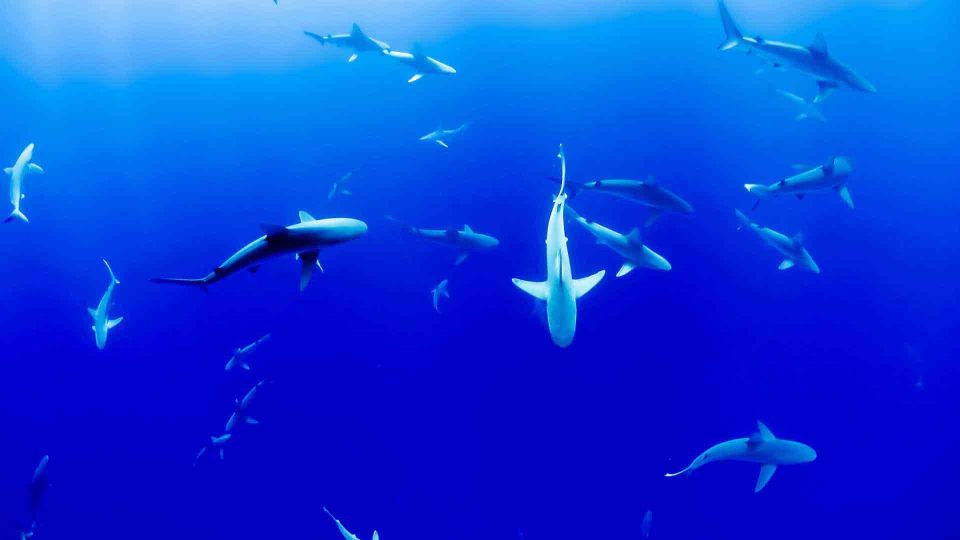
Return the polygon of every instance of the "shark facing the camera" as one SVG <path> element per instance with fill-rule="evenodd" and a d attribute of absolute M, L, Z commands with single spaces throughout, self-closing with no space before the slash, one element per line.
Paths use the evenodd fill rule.
<path fill-rule="evenodd" d="M 713 446 L 695 458 L 691 464 L 679 472 L 665 474 L 666 478 L 690 473 L 708 463 L 720 461 L 740 461 L 760 464 L 760 472 L 754 491 L 759 492 L 766 486 L 780 465 L 789 465 L 813 462 L 817 456 L 816 451 L 808 445 L 799 442 L 776 438 L 773 434 L 762 422 L 758 422 L 756 432 L 748 438 L 739 438 L 723 442 Z"/>
<path fill-rule="evenodd" d="M 419 80 L 425 75 L 429 74 L 446 75 L 451 75 L 457 73 L 456 69 L 425 54 L 421 46 L 415 45 L 411 53 L 399 51 L 388 50 L 384 50 L 383 54 L 395 60 L 408 66 L 416 72 L 407 82 L 413 83 Z"/>
<path fill-rule="evenodd" d="M 558 155 L 561 162 L 561 183 L 560 190 L 554 201 L 548 221 L 546 239 L 546 281 L 534 282 L 513 278 L 512 281 L 518 288 L 537 299 L 545 301 L 548 326 L 552 341 L 559 347 L 568 347 L 572 342 L 576 331 L 577 315 L 577 300 L 597 285 L 605 275 L 605 270 L 601 270 L 590 276 L 578 279 L 573 278 L 569 257 L 564 221 L 564 210 L 567 196 L 565 192 L 566 182 L 566 164 L 564 151 L 561 144 Z"/>
<path fill-rule="evenodd" d="M 824 36 L 818 32 L 813 43 L 806 47 L 788 43 L 769 40 L 759 37 L 751 37 L 743 36 L 731 16 L 724 0 L 718 0 L 718 7 L 726 38 L 719 48 L 723 52 L 742 45 L 747 48 L 748 53 L 754 53 L 768 61 L 775 67 L 789 67 L 813 77 L 816 81 L 819 91 L 814 103 L 822 102 L 828 95 L 841 86 L 867 93 L 876 93 L 876 87 L 850 68 L 838 61 L 829 54 Z"/>
<path fill-rule="evenodd" d="M 454 129 L 438 129 L 423 136 L 418 140 L 425 141 L 434 142 L 444 148 L 449 148 L 448 142 L 455 138 L 459 138 L 466 130 L 469 126 L 469 121 Z"/>
<path fill-rule="evenodd" d="M 806 269 L 816 274 L 820 274 L 820 269 L 805 247 L 802 235 L 798 234 L 791 238 L 783 234 L 768 228 L 759 226 L 738 210 L 735 210 L 736 215 L 739 222 L 738 230 L 748 228 L 758 235 L 766 244 L 772 247 L 785 257 L 778 267 L 779 270 L 787 270 L 796 266 Z"/>
<path fill-rule="evenodd" d="M 198 279 L 166 278 L 152 278 L 152 282 L 205 288 L 220 281 L 241 270 L 248 269 L 254 273 L 263 261 L 284 255 L 295 254 L 301 265 L 300 290 L 304 290 L 309 282 L 315 267 L 320 267 L 318 257 L 320 249 L 350 241 L 364 235 L 368 226 L 362 221 L 351 218 L 339 218 L 317 219 L 302 210 L 299 214 L 300 223 L 287 226 L 268 224 L 260 225 L 265 233 L 235 253 L 206 276 Z"/>
<path fill-rule="evenodd" d="M 834 157 L 827 160 L 824 164 L 769 185 L 751 184 L 744 184 L 745 190 L 759 198 L 754 205 L 754 209 L 759 203 L 760 199 L 769 198 L 782 194 L 793 194 L 799 199 L 803 199 L 808 193 L 833 189 L 850 208 L 854 208 L 854 204 L 846 183 L 852 171 L 852 165 L 846 157 Z"/>
<path fill-rule="evenodd" d="M 615 277 L 619 278 L 629 273 L 637 267 L 642 267 L 662 271 L 671 271 L 671 266 L 668 261 L 645 245 L 639 229 L 635 228 L 625 235 L 583 217 L 567 204 L 566 210 L 575 221 L 596 238 L 598 244 L 604 245 L 626 259 Z"/>
<path fill-rule="evenodd" d="M 348 47 L 355 52 L 348 58 L 348 64 L 356 61 L 361 53 L 370 52 L 384 53 L 390 50 L 390 46 L 384 42 L 370 37 L 364 33 L 355 22 L 349 34 L 332 34 L 322 35 L 307 31 L 304 32 L 305 35 L 317 41 L 322 45 L 331 44 L 340 47 Z"/>
<path fill-rule="evenodd" d="M 483 251 L 495 248 L 499 245 L 499 240 L 489 235 L 474 232 L 468 224 L 462 230 L 450 229 L 424 229 L 407 224 L 391 216 L 385 216 L 386 219 L 397 224 L 410 234 L 452 247 L 460 251 L 455 264 L 460 265 L 467 259 L 470 254 L 476 251 Z"/>

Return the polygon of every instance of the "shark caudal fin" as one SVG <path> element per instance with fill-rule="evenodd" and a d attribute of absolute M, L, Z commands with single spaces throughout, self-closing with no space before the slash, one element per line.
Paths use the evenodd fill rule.
<path fill-rule="evenodd" d="M 742 41 L 742 35 L 732 18 L 726 5 L 724 0 L 718 0 L 718 8 L 726 37 L 726 40 L 719 45 L 718 49 L 722 51 L 727 51 L 739 45 Z"/>
<path fill-rule="evenodd" d="M 208 278 L 194 279 L 168 278 L 151 278 L 150 282 L 154 283 L 178 285 L 189 286 L 204 289 L 211 284 L 212 280 Z"/>
<path fill-rule="evenodd" d="M 18 209 L 14 209 L 10 214 L 3 222 L 10 222 L 16 219 L 25 223 L 29 223 L 28 218 Z"/>
<path fill-rule="evenodd" d="M 102 260 L 106 267 L 109 273 L 111 281 L 115 284 L 119 284 L 120 282 L 116 277 L 109 264 L 105 259 L 102 259 Z"/>

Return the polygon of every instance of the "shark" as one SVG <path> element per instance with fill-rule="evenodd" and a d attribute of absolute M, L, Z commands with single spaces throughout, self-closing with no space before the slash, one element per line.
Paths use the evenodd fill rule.
<path fill-rule="evenodd" d="M 568 204 L 566 210 L 574 221 L 580 225 L 596 238 L 597 243 L 607 247 L 626 259 L 615 277 L 619 278 L 629 273 L 638 266 L 661 271 L 668 271 L 672 269 L 669 262 L 644 244 L 642 234 L 638 228 L 633 228 L 629 233 L 625 235 L 583 217 L 579 214 Z"/>
<path fill-rule="evenodd" d="M 225 426 L 225 433 L 231 433 L 241 422 L 246 424 L 255 425 L 259 423 L 257 420 L 247 414 L 248 409 L 255 398 L 259 389 L 265 385 L 266 381 L 262 380 L 257 383 L 246 393 L 242 399 L 235 399 L 235 409 L 229 418 Z"/>
<path fill-rule="evenodd" d="M 499 240 L 489 235 L 475 232 L 469 225 L 464 225 L 463 230 L 451 229 L 424 229 L 407 224 L 391 216 L 386 216 L 386 219 L 397 224 L 410 234 L 452 247 L 460 251 L 455 262 L 456 266 L 462 264 L 473 252 L 493 249 L 499 245 Z"/>
<path fill-rule="evenodd" d="M 722 442 L 710 448 L 695 458 L 691 464 L 679 472 L 666 474 L 667 478 L 690 473 L 708 463 L 720 461 L 736 461 L 756 463 L 760 464 L 760 472 L 754 491 L 759 492 L 766 486 L 779 466 L 812 462 L 818 457 L 814 449 L 807 445 L 799 442 L 776 438 L 770 430 L 761 422 L 757 422 L 757 430 L 748 438 L 740 438 Z"/>
<path fill-rule="evenodd" d="M 767 244 L 782 254 L 785 258 L 779 265 L 778 270 L 787 270 L 796 266 L 806 269 L 816 274 L 820 273 L 819 267 L 805 248 L 803 236 L 799 234 L 791 238 L 771 229 L 757 225 L 741 212 L 736 209 L 736 215 L 740 223 L 738 230 L 745 228 L 752 230 Z"/>
<path fill-rule="evenodd" d="M 22 191 L 23 187 L 23 181 L 28 174 L 43 174 L 44 170 L 39 166 L 32 162 L 35 145 L 31 142 L 22 152 L 12 167 L 5 168 L 4 171 L 10 178 L 9 197 L 13 208 L 11 213 L 4 221 L 9 222 L 15 219 L 27 223 L 29 222 L 28 218 L 23 214 L 20 208 L 21 202 L 26 196 Z"/>
<path fill-rule="evenodd" d="M 793 194 L 799 199 L 803 199 L 808 193 L 833 189 L 850 209 L 855 207 L 847 185 L 848 178 L 852 172 L 852 166 L 849 159 L 844 157 L 831 157 L 821 165 L 782 180 L 771 185 L 749 184 L 744 185 L 745 189 L 758 198 L 754 205 L 755 209 L 761 199 L 773 197 L 782 194 Z"/>
<path fill-rule="evenodd" d="M 347 184 L 352 177 L 354 171 L 349 171 L 333 184 L 328 194 L 328 201 L 333 200 L 338 195 L 348 196 L 352 195 L 352 191 L 348 189 Z"/>
<path fill-rule="evenodd" d="M 577 300 L 596 286 L 605 275 L 605 270 L 601 270 L 587 277 L 575 279 L 571 268 L 564 224 L 564 210 L 567 196 L 565 192 L 566 182 L 566 163 L 564 150 L 561 144 L 558 153 L 561 164 L 561 181 L 560 190 L 554 201 L 548 221 L 546 237 L 546 281 L 534 282 L 513 278 L 512 282 L 520 289 L 535 298 L 546 302 L 548 327 L 553 343 L 560 347 L 567 347 L 572 343 L 575 334 L 577 318 Z"/>
<path fill-rule="evenodd" d="M 434 142 L 444 148 L 449 148 L 448 143 L 452 138 L 457 138 L 463 134 L 469 126 L 469 122 L 467 122 L 454 129 L 444 129 L 440 128 L 423 136 L 418 140 L 423 141 L 427 141 Z"/>
<path fill-rule="evenodd" d="M 650 226 L 663 212 L 672 212 L 682 214 L 690 214 L 694 212 L 692 205 L 682 198 L 661 185 L 651 176 L 646 181 L 627 179 L 605 179 L 587 182 L 571 187 L 571 197 L 581 191 L 598 193 L 633 202 L 648 208 L 649 214 L 645 226 Z"/>
<path fill-rule="evenodd" d="M 321 268 L 318 261 L 319 251 L 324 248 L 344 243 L 362 236 L 367 232 L 367 225 L 362 221 L 351 218 L 337 218 L 317 219 L 305 211 L 299 211 L 300 222 L 289 226 L 262 223 L 261 228 L 265 234 L 254 240 L 236 252 L 207 275 L 198 279 L 166 278 L 152 278 L 152 282 L 196 287 L 204 289 L 244 269 L 255 272 L 264 261 L 283 255 L 294 254 L 301 264 L 300 291 L 304 290 L 309 282 L 315 266 Z"/>
<path fill-rule="evenodd" d="M 805 46 L 770 40 L 759 37 L 747 37 L 742 34 L 732 18 L 724 0 L 718 0 L 718 7 L 726 38 L 718 47 L 722 52 L 741 46 L 745 47 L 749 53 L 756 54 L 776 67 L 788 67 L 815 78 L 819 92 L 813 103 L 820 103 L 840 86 L 866 93 L 876 93 L 876 87 L 849 67 L 835 59 L 828 51 L 827 43 L 822 33 L 817 34 L 812 44 Z"/>
<path fill-rule="evenodd" d="M 95 340 L 97 348 L 101 350 L 105 348 L 109 331 L 116 327 L 123 321 L 123 317 L 119 317 L 111 320 L 108 313 L 115 288 L 120 282 L 116 277 L 107 261 L 103 260 L 110 277 L 110 282 L 96 308 L 88 308 L 88 311 L 93 320 L 93 324 L 92 329 L 95 335 Z"/>
<path fill-rule="evenodd" d="M 225 366 L 225 371 L 230 371 L 234 369 L 238 366 L 247 371 L 251 369 L 246 358 L 253 354 L 260 346 L 271 338 L 271 334 L 266 334 L 252 343 L 243 347 L 240 347 L 235 350 L 233 355 Z"/>
<path fill-rule="evenodd" d="M 826 118 L 819 109 L 816 103 L 808 99 L 801 96 L 780 88 L 771 88 L 771 92 L 787 101 L 801 111 L 793 118 L 797 121 L 812 119 L 822 122 L 826 122 Z"/>
<path fill-rule="evenodd" d="M 345 540 L 359 540 L 359 538 L 351 532 L 325 507 L 323 507 L 323 511 L 333 519 L 339 531 Z M 372 540 L 379 540 L 379 536 L 378 531 L 374 530 L 372 534 Z"/>
<path fill-rule="evenodd" d="M 361 53 L 370 52 L 383 53 L 390 50 L 390 46 L 384 42 L 370 37 L 364 33 L 355 22 L 349 34 L 332 34 L 322 35 L 307 31 L 304 32 L 305 35 L 317 41 L 322 45 L 329 43 L 336 46 L 349 48 L 354 51 L 348 59 L 348 63 L 352 63 L 358 59 Z"/>
<path fill-rule="evenodd" d="M 433 306 L 436 312 L 440 313 L 439 306 L 439 300 L 441 296 L 449 299 L 450 297 L 448 286 L 448 279 L 443 279 L 431 292 Z"/>
<path fill-rule="evenodd" d="M 413 48 L 412 52 L 407 52 L 388 50 L 384 50 L 383 54 L 395 60 L 408 66 L 413 69 L 416 73 L 406 82 L 413 83 L 419 80 L 428 74 L 447 75 L 457 74 L 456 69 L 425 54 L 421 46 L 417 44 Z"/>
<path fill-rule="evenodd" d="M 199 461 L 208 451 L 212 452 L 216 451 L 221 461 L 224 459 L 224 447 L 226 444 L 233 436 L 230 432 L 219 436 L 211 436 L 208 444 L 202 448 L 200 450 L 197 454 L 193 463 L 195 468 Z"/>
<path fill-rule="evenodd" d="M 649 539 L 651 534 L 652 530 L 653 515 L 652 510 L 647 510 L 644 515 L 641 524 L 641 539 L 645 540 Z"/>

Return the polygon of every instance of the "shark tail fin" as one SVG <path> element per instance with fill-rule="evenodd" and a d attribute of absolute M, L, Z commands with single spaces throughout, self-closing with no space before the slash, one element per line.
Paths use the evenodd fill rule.
<path fill-rule="evenodd" d="M 115 284 L 119 284 L 120 282 L 116 277 L 109 264 L 105 259 L 102 259 L 109 273 L 111 281 Z"/>
<path fill-rule="evenodd" d="M 28 218 L 18 209 L 14 209 L 9 216 L 5 218 L 4 222 L 10 222 L 15 219 L 21 221 L 25 223 L 29 223 Z"/>
<path fill-rule="evenodd" d="M 726 38 L 724 42 L 719 45 L 719 50 L 724 51 L 730 50 L 738 45 L 742 42 L 742 35 L 732 18 L 726 5 L 724 0 L 718 0 L 718 7 Z"/>
<path fill-rule="evenodd" d="M 149 280 L 153 283 L 170 284 L 177 285 L 190 286 L 206 290 L 207 286 L 212 282 L 209 278 L 194 279 L 168 278 L 152 278 Z"/>

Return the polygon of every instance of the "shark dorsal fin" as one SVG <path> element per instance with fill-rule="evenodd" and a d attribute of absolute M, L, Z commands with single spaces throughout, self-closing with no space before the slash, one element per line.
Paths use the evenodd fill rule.
<path fill-rule="evenodd" d="M 812 44 L 808 48 L 813 56 L 821 58 L 824 58 L 828 56 L 827 44 L 823 34 L 818 32 Z"/>
<path fill-rule="evenodd" d="M 465 224 L 464 227 L 464 232 L 469 233 L 473 233 L 473 231 L 471 227 L 467 224 Z"/>
<path fill-rule="evenodd" d="M 791 238 L 791 239 L 794 243 L 794 244 L 798 246 L 802 246 L 804 243 L 804 237 L 802 233 L 798 233 Z"/>
<path fill-rule="evenodd" d="M 364 36 L 364 34 L 357 23 L 353 23 L 351 31 L 351 35 L 354 37 L 359 37 Z"/>
<path fill-rule="evenodd" d="M 835 166 L 834 164 L 835 158 L 830 157 L 822 166 L 824 174 L 828 176 L 833 174 Z"/>
<path fill-rule="evenodd" d="M 644 184 L 651 186 L 656 186 L 657 182 L 654 176 L 649 174 L 647 178 L 644 182 Z"/>
<path fill-rule="evenodd" d="M 411 52 L 415 58 L 425 58 L 426 56 L 422 45 L 418 43 L 414 43 Z"/>
<path fill-rule="evenodd" d="M 316 221 L 316 219 L 309 213 L 303 210 L 299 211 L 299 218 L 301 223 L 312 221 Z"/>
<path fill-rule="evenodd" d="M 775 440 L 776 438 L 766 425 L 762 422 L 758 421 L 757 424 L 757 433 L 763 441 L 768 441 Z"/>
<path fill-rule="evenodd" d="M 643 245 L 643 239 L 642 234 L 639 228 L 635 227 L 626 235 L 627 240 L 633 245 Z"/>

